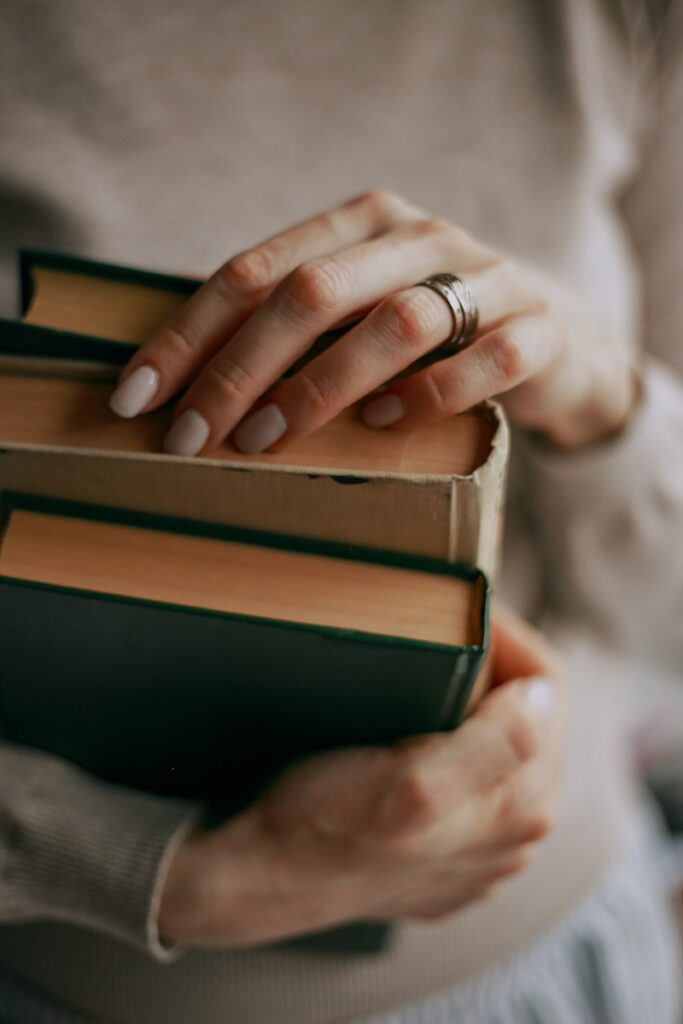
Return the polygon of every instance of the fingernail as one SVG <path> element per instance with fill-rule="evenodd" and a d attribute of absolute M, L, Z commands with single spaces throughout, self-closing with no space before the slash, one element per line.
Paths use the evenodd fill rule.
<path fill-rule="evenodd" d="M 246 454 L 254 454 L 264 451 L 284 435 L 287 429 L 287 422 L 280 408 L 275 404 L 271 403 L 263 407 L 243 421 L 236 430 L 233 437 L 235 446 L 242 452 Z"/>
<path fill-rule="evenodd" d="M 526 683 L 523 698 L 529 708 L 540 718 L 547 718 L 550 712 L 553 700 L 553 691 L 548 681 L 541 677 L 529 679 Z"/>
<path fill-rule="evenodd" d="M 182 456 L 195 456 L 201 451 L 209 437 L 210 429 L 209 424 L 199 413 L 192 409 L 187 409 L 175 422 L 166 436 L 163 447 L 166 453 Z"/>
<path fill-rule="evenodd" d="M 149 366 L 140 366 L 117 386 L 110 398 L 109 405 L 113 412 L 124 418 L 132 418 L 138 415 L 153 398 L 159 388 L 159 375 L 158 371 Z"/>
<path fill-rule="evenodd" d="M 369 428 L 382 428 L 390 425 L 401 419 L 405 414 L 404 404 L 399 396 L 395 394 L 386 394 L 368 403 L 362 410 L 362 420 Z"/>

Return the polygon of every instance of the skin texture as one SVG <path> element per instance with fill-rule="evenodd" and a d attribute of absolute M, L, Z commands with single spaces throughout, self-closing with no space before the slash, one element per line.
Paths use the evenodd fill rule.
<path fill-rule="evenodd" d="M 489 397 L 500 396 L 514 423 L 540 432 L 557 445 L 571 449 L 608 437 L 625 425 L 638 393 L 628 340 L 614 336 L 593 310 L 544 275 L 485 246 L 457 226 L 432 217 L 391 193 L 375 190 L 299 224 L 226 261 L 176 316 L 142 347 L 121 374 L 120 385 L 142 366 L 156 374 L 139 408 L 126 409 L 125 416 L 151 410 L 181 395 L 175 407 L 175 423 L 189 410 L 192 414 L 168 437 L 167 450 L 189 455 L 207 452 L 230 435 L 238 448 L 277 450 L 315 430 L 348 405 L 371 398 L 384 385 L 399 400 L 387 429 L 406 429 L 447 418 Z M 452 332 L 451 312 L 442 297 L 414 283 L 443 270 L 466 278 L 480 310 L 479 334 L 466 349 L 396 381 L 397 377 L 440 345 Z M 283 382 L 280 377 L 307 352 L 320 333 L 363 316 L 340 341 Z M 249 414 L 267 406 L 271 410 L 254 434 Z"/>
<path fill-rule="evenodd" d="M 287 769 L 256 803 L 215 830 L 197 829 L 181 844 L 171 864 L 161 902 L 159 926 L 164 939 L 208 947 L 246 947 L 359 919 L 439 919 L 490 893 L 499 882 L 523 869 L 551 827 L 557 804 L 564 723 L 565 687 L 556 657 L 537 633 L 510 613 L 499 609 L 494 618 L 492 648 L 494 688 L 468 720 L 456 731 L 412 737 L 388 748 L 350 748 L 306 759 Z"/>
<path fill-rule="evenodd" d="M 141 368 L 144 402 L 124 415 L 152 410 L 180 395 L 166 448 L 179 455 L 203 454 L 228 437 L 243 451 L 277 450 L 315 430 L 348 405 L 363 401 L 361 415 L 380 429 L 408 429 L 447 418 L 491 396 L 500 396 L 514 423 L 540 432 L 552 443 L 571 450 L 609 437 L 626 424 L 639 394 L 627 339 L 615 337 L 592 311 L 545 276 L 486 247 L 458 227 L 429 216 L 396 195 L 370 192 L 299 224 L 230 259 L 195 294 L 177 316 L 140 349 L 123 372 L 119 387 Z M 497 613 L 493 662 L 499 685 L 457 732 L 412 738 L 392 748 L 346 749 L 301 762 L 287 770 L 258 802 L 217 829 L 196 831 L 182 843 L 171 865 L 161 903 L 160 930 L 166 939 L 204 946 L 248 946 L 360 919 L 441 917 L 485 895 L 504 878 L 522 869 L 552 823 L 564 716 L 563 688 L 554 658 L 539 636 L 508 613 Z M 451 312 L 441 296 L 414 283 L 444 270 L 466 278 L 480 311 L 478 335 L 464 351 L 428 365 L 419 362 L 452 334 Z M 343 323 L 352 325 L 341 339 L 283 381 L 281 376 L 303 357 L 322 333 Z"/>

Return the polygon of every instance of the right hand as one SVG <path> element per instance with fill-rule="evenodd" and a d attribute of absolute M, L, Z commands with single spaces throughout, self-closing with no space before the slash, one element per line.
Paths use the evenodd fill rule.
<path fill-rule="evenodd" d="M 496 686 L 462 726 L 455 731 L 413 737 L 390 747 L 350 748 L 309 758 L 287 769 L 256 803 L 215 830 L 198 829 L 182 843 L 171 864 L 160 908 L 159 929 L 163 939 L 208 947 L 236 947 L 260 944 L 357 920 L 442 917 L 488 894 L 500 880 L 521 870 L 551 826 L 557 794 L 564 712 L 563 687 L 555 658 L 538 633 L 507 612 L 499 612 L 493 624 L 492 658 Z"/>
<path fill-rule="evenodd" d="M 111 400 L 113 410 L 126 418 L 157 408 L 180 394 L 164 450 L 187 457 L 210 451 L 229 436 L 242 453 L 278 451 L 320 428 L 345 408 L 369 397 L 360 417 L 370 428 L 409 430 L 441 421 L 498 395 L 516 425 L 537 431 L 562 448 L 574 449 L 606 439 L 625 427 L 637 406 L 640 390 L 628 339 L 610 329 L 601 313 L 548 275 L 495 251 L 454 224 L 435 218 L 396 195 L 376 190 L 316 215 L 229 259 L 132 357 Z M 452 333 L 453 319 L 445 300 L 416 283 L 440 271 L 465 276 L 480 310 L 480 329 L 474 341 L 453 357 L 420 363 Z M 322 333 L 344 324 L 349 328 L 335 344 L 293 371 Z"/>

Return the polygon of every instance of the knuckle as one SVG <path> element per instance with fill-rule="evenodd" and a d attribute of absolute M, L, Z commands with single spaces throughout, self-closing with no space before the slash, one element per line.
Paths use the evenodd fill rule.
<path fill-rule="evenodd" d="M 497 803 L 496 828 L 504 837 L 518 830 L 521 805 L 519 782 L 516 777 L 505 776 L 497 785 Z"/>
<path fill-rule="evenodd" d="M 269 250 L 264 247 L 260 247 L 242 252 L 234 256 L 219 269 L 216 276 L 217 283 L 225 288 L 231 296 L 236 293 L 247 296 L 259 294 L 272 285 L 276 276 L 273 257 Z"/>
<path fill-rule="evenodd" d="M 528 775 L 524 772 L 512 772 L 501 779 L 496 786 L 496 817 L 495 830 L 501 839 L 518 841 L 520 836 L 527 836 L 528 824 L 534 824 L 537 816 L 535 810 L 538 806 L 538 802 L 534 800 Z"/>
<path fill-rule="evenodd" d="M 425 388 L 425 398 L 424 402 L 426 414 L 435 421 L 445 419 L 453 413 L 455 404 L 455 397 L 458 393 L 457 382 L 448 383 L 442 375 L 441 371 L 438 369 L 433 371 L 425 370 L 423 377 Z"/>
<path fill-rule="evenodd" d="M 190 337 L 189 331 L 180 323 L 169 324 L 164 327 L 159 337 L 159 347 L 163 349 L 166 353 L 171 354 L 180 360 L 185 361 L 192 359 L 196 356 L 196 349 Z"/>
<path fill-rule="evenodd" d="M 498 784 L 496 826 L 496 830 L 503 838 L 513 836 L 515 843 L 533 844 L 546 838 L 554 828 L 557 818 L 556 802 L 545 798 L 539 799 L 535 792 L 537 788 L 537 780 L 531 775 L 515 773 L 505 778 Z"/>
<path fill-rule="evenodd" d="M 338 274 L 329 262 L 309 261 L 301 264 L 287 276 L 285 288 L 286 298 L 295 310 L 306 315 L 321 310 L 333 310 L 339 305 L 341 286 Z"/>
<path fill-rule="evenodd" d="M 441 218 L 435 217 L 426 217 L 417 221 L 414 227 L 415 233 L 420 237 L 443 238 L 453 239 L 457 238 L 458 228 Z"/>
<path fill-rule="evenodd" d="M 438 809 L 434 791 L 423 767 L 401 756 L 394 761 L 394 780 L 383 801 L 382 812 L 377 822 L 377 838 L 380 845 L 397 856 L 411 857 L 420 845 L 424 831 L 436 820 Z"/>
<path fill-rule="evenodd" d="M 441 319 L 441 311 L 428 295 L 417 289 L 413 292 L 400 292 L 390 297 L 386 302 L 383 314 L 389 333 L 403 345 L 424 349 L 425 341 L 429 341 L 438 329 Z"/>
<path fill-rule="evenodd" d="M 256 392 L 256 384 L 253 377 L 243 366 L 232 360 L 225 359 L 209 365 L 205 371 L 207 381 L 220 395 L 224 399 L 228 401 L 253 397 Z"/>
<path fill-rule="evenodd" d="M 492 341 L 490 357 L 496 379 L 506 384 L 515 383 L 523 377 L 525 369 L 525 362 L 523 350 L 515 331 L 509 326 L 497 332 Z"/>
<path fill-rule="evenodd" d="M 321 229 L 335 237 L 340 234 L 343 238 L 345 219 L 345 211 L 350 204 L 345 204 L 344 206 L 328 210 L 317 216 Z"/>
<path fill-rule="evenodd" d="M 299 401 L 294 404 L 300 405 L 304 404 L 318 416 L 329 416 L 334 409 L 334 399 L 335 391 L 331 381 L 326 379 L 318 372 L 314 373 L 304 369 L 297 376 L 297 384 L 300 391 Z"/>
<path fill-rule="evenodd" d="M 433 788 L 425 772 L 418 765 L 414 765 L 405 771 L 398 785 L 395 796 L 399 822 L 403 827 L 412 828 L 418 827 L 425 828 L 434 822 L 437 815 L 437 808 Z"/>
<path fill-rule="evenodd" d="M 529 761 L 539 750 L 539 737 L 531 717 L 519 705 L 515 704 L 505 722 L 501 726 L 502 740 L 510 750 L 514 761 L 519 764 L 523 764 Z"/>
<path fill-rule="evenodd" d="M 535 842 L 546 838 L 553 830 L 555 826 L 557 818 L 557 811 L 553 808 L 547 808 L 538 812 L 530 818 L 526 824 L 524 831 L 524 839 L 528 842 Z"/>
<path fill-rule="evenodd" d="M 367 190 L 360 198 L 360 201 L 371 209 L 379 221 L 383 221 L 391 217 L 401 205 L 402 201 L 398 195 L 390 190 L 382 188 Z"/>

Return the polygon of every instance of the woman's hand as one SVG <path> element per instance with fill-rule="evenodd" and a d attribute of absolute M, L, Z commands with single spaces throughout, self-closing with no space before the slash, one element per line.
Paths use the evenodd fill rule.
<path fill-rule="evenodd" d="M 538 273 L 489 249 L 456 226 L 430 217 L 396 196 L 374 191 L 295 226 L 226 262 L 167 325 L 142 346 L 122 373 L 111 407 L 126 418 L 158 407 L 185 389 L 164 447 L 171 453 L 190 456 L 212 449 L 232 433 L 235 446 L 248 454 L 278 448 L 317 429 L 343 409 L 392 382 L 363 406 L 362 418 L 370 428 L 407 428 L 442 420 L 494 395 L 501 395 L 514 422 L 541 431 L 561 446 L 573 447 L 607 436 L 624 424 L 635 401 L 636 385 L 626 342 L 613 336 L 597 314 Z M 450 272 L 466 278 L 480 311 L 478 336 L 470 347 L 396 382 L 395 377 L 441 344 L 452 332 L 451 311 L 442 297 L 415 283 L 437 272 Z M 308 352 L 318 335 L 362 315 L 362 319 L 336 343 L 285 380 L 280 377 Z"/>
<path fill-rule="evenodd" d="M 413 737 L 389 748 L 354 748 L 310 758 L 288 769 L 253 806 L 213 831 L 200 830 L 188 838 L 175 855 L 161 901 L 159 931 L 165 939 L 204 946 L 241 946 L 259 944 L 360 919 L 438 918 L 488 894 L 497 883 L 525 867 L 539 839 L 549 831 L 556 804 L 563 729 L 563 687 L 555 660 L 538 634 L 508 613 L 499 613 L 493 629 L 493 665 L 496 687 L 458 731 Z"/>

